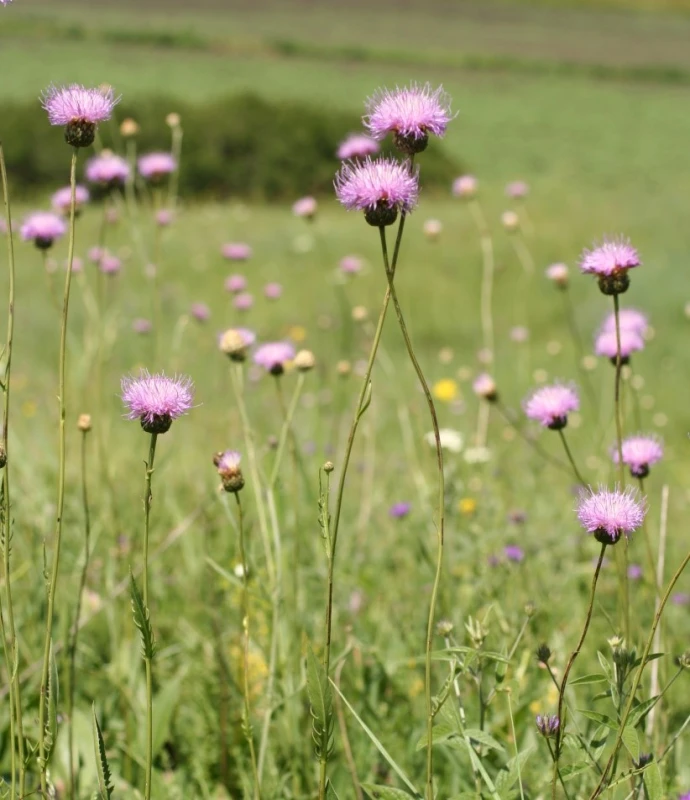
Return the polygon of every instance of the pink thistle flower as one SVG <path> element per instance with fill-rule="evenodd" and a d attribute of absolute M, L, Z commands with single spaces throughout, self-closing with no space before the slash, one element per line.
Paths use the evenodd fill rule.
<path fill-rule="evenodd" d="M 654 435 L 637 434 L 625 438 L 622 443 L 622 462 L 629 467 L 632 476 L 638 478 L 645 478 L 649 473 L 649 468 L 662 459 L 664 451 L 661 439 Z M 619 464 L 619 453 L 617 447 L 611 447 L 611 455 L 615 464 Z"/>
<path fill-rule="evenodd" d="M 254 300 L 252 294 L 248 292 L 241 292 L 236 294 L 233 300 L 234 307 L 239 311 L 244 311 L 248 310 L 253 306 Z"/>
<path fill-rule="evenodd" d="M 504 548 L 504 553 L 507 559 L 514 562 L 519 563 L 523 561 L 525 556 L 523 549 L 517 545 L 506 545 Z"/>
<path fill-rule="evenodd" d="M 143 178 L 152 182 L 156 182 L 176 171 L 178 166 L 176 160 L 172 154 L 168 152 L 153 152 L 140 156 L 137 162 L 138 171 Z"/>
<path fill-rule="evenodd" d="M 275 282 L 271 282 L 266 284 L 264 288 L 264 295 L 267 299 L 274 300 L 279 299 L 282 295 L 283 290 L 281 284 Z"/>
<path fill-rule="evenodd" d="M 621 331 L 626 330 L 633 331 L 643 338 L 649 327 L 649 322 L 645 313 L 637 309 L 631 308 L 624 308 L 619 310 L 619 324 Z M 615 317 L 615 313 L 611 313 L 606 318 L 602 326 L 602 331 L 611 331 L 615 332 L 616 328 Z"/>
<path fill-rule="evenodd" d="M 190 310 L 191 316 L 195 318 L 198 322 L 205 322 L 211 317 L 211 312 L 208 306 L 203 303 L 200 302 L 192 304 Z"/>
<path fill-rule="evenodd" d="M 174 211 L 167 209 L 161 209 L 156 212 L 155 218 L 156 224 L 160 227 L 168 227 L 173 223 L 174 219 Z"/>
<path fill-rule="evenodd" d="M 476 195 L 478 188 L 478 183 L 477 178 L 471 175 L 463 175 L 454 180 L 452 186 L 452 194 L 456 197 L 468 199 L 473 197 Z"/>
<path fill-rule="evenodd" d="M 317 202 L 315 198 L 310 196 L 306 196 L 296 201 L 292 207 L 293 214 L 296 216 L 305 218 L 310 220 L 315 217 L 317 210 Z"/>
<path fill-rule="evenodd" d="M 633 247 L 628 239 L 621 237 L 615 239 L 604 239 L 601 244 L 583 252 L 580 262 L 581 272 L 596 275 L 599 280 L 599 287 L 604 294 L 613 295 L 619 294 L 627 290 L 629 282 L 628 270 L 641 265 L 641 261 L 637 250 Z"/>
<path fill-rule="evenodd" d="M 113 153 L 103 153 L 90 159 L 86 164 L 85 172 L 87 180 L 92 183 L 100 184 L 106 187 L 111 187 L 124 184 L 128 179 L 130 175 L 130 169 L 129 165 L 125 159 Z"/>
<path fill-rule="evenodd" d="M 224 284 L 225 290 L 234 294 L 245 291 L 247 285 L 247 280 L 242 274 L 234 274 L 227 277 Z"/>
<path fill-rule="evenodd" d="M 497 387 L 495 381 L 488 373 L 482 373 L 477 376 L 473 383 L 473 390 L 476 395 L 491 402 L 497 400 L 498 396 Z"/>
<path fill-rule="evenodd" d="M 97 125 L 110 119 L 114 107 L 119 101 L 121 97 L 115 97 L 112 88 L 106 87 L 88 89 L 78 84 L 72 84 L 66 87 L 50 86 L 41 96 L 42 105 L 48 114 L 50 124 L 65 126 L 65 138 L 67 143 L 75 147 L 86 147 L 93 143 Z"/>
<path fill-rule="evenodd" d="M 525 401 L 523 407 L 527 416 L 552 430 L 560 430 L 566 426 L 568 414 L 579 409 L 579 398 L 574 385 L 557 383 L 536 389 Z"/>
<path fill-rule="evenodd" d="M 100 262 L 105 253 L 102 247 L 95 246 L 90 248 L 87 255 L 88 260 L 96 264 Z"/>
<path fill-rule="evenodd" d="M 380 149 L 379 144 L 372 138 L 363 134 L 352 134 L 340 143 L 336 154 L 339 159 L 344 160 L 363 158 L 377 154 Z"/>
<path fill-rule="evenodd" d="M 112 254 L 104 253 L 99 263 L 99 270 L 106 275 L 116 275 L 121 271 L 122 265 L 121 260 Z"/>
<path fill-rule="evenodd" d="M 597 336 L 595 342 L 595 354 L 607 357 L 615 364 L 618 352 L 617 337 L 615 329 L 601 331 Z M 620 352 L 622 364 L 627 364 L 632 353 L 640 351 L 644 348 L 644 342 L 641 336 L 637 332 L 627 329 L 620 329 Z"/>
<path fill-rule="evenodd" d="M 448 124 L 453 117 L 450 110 L 450 99 L 440 86 L 433 92 L 428 82 L 422 86 L 414 83 L 408 87 L 398 88 L 392 91 L 380 90 L 367 100 L 367 114 L 363 119 L 364 125 L 375 140 L 383 139 L 389 133 L 393 133 L 396 146 L 405 153 L 412 154 L 423 151 L 427 146 L 429 133 L 442 137 L 445 133 Z"/>
<path fill-rule="evenodd" d="M 562 263 L 555 263 L 546 268 L 545 274 L 547 278 L 560 288 L 566 288 L 568 284 L 569 274 L 569 270 L 567 265 Z"/>
<path fill-rule="evenodd" d="M 226 450 L 215 455 L 213 461 L 221 478 L 223 489 L 228 492 L 235 493 L 241 490 L 244 485 L 244 481 L 240 466 L 241 460 L 241 456 L 239 452 L 234 450 Z"/>
<path fill-rule="evenodd" d="M 24 241 L 33 241 L 35 245 L 38 249 L 45 250 L 49 249 L 55 241 L 63 236 L 66 232 L 67 228 L 63 219 L 59 216 L 51 212 L 34 212 L 27 216 L 21 226 L 20 231 L 21 236 Z"/>
<path fill-rule="evenodd" d="M 247 261 L 252 255 L 252 250 L 250 246 L 244 243 L 236 242 L 231 242 L 223 245 L 221 250 L 223 257 L 231 261 Z"/>
<path fill-rule="evenodd" d="M 507 184 L 505 191 L 506 196 L 517 199 L 526 197 L 529 192 L 529 187 L 527 183 L 523 181 L 514 181 Z"/>
<path fill-rule="evenodd" d="M 69 214 L 71 206 L 71 187 L 67 186 L 60 189 L 54 193 L 51 199 L 52 208 L 58 213 Z M 90 198 L 88 190 L 80 185 L 75 186 L 75 214 L 78 214 L 82 206 L 88 202 Z"/>
<path fill-rule="evenodd" d="M 132 329 L 136 334 L 144 335 L 150 333 L 153 327 L 152 323 L 150 320 L 143 318 L 138 318 L 132 321 Z"/>
<path fill-rule="evenodd" d="M 275 342 L 263 344 L 257 349 L 253 357 L 254 363 L 263 368 L 272 375 L 277 376 L 283 374 L 286 364 L 294 359 L 295 355 L 295 350 L 292 344 L 285 342 Z"/>
<path fill-rule="evenodd" d="M 399 212 L 410 213 L 416 204 L 418 197 L 418 170 L 412 171 L 408 162 L 402 163 L 390 158 L 378 158 L 374 161 L 368 158 L 362 162 L 345 162 L 337 174 L 334 183 L 337 198 L 346 209 L 364 211 L 366 220 L 370 225 L 383 226 L 394 224 Z"/>
<path fill-rule="evenodd" d="M 163 373 L 151 375 L 148 371 L 142 370 L 139 377 L 127 376 L 122 379 L 121 385 L 123 401 L 128 410 L 126 417 L 131 420 L 140 419 L 143 430 L 148 433 L 157 434 L 164 433 L 170 428 L 172 421 L 185 414 L 192 408 L 193 396 L 193 383 L 189 377 L 183 376 L 168 377 Z"/>
<path fill-rule="evenodd" d="M 353 255 L 350 255 L 343 257 L 339 263 L 340 270 L 344 273 L 349 274 L 355 274 L 361 271 L 363 265 L 363 261 L 359 256 Z"/>
<path fill-rule="evenodd" d="M 616 486 L 612 492 L 601 486 L 596 491 L 590 488 L 581 491 L 578 504 L 577 515 L 581 524 L 589 533 L 593 533 L 596 540 L 603 544 L 615 544 L 624 533 L 627 537 L 643 524 L 646 512 L 646 502 L 639 498 L 639 492 L 629 487 L 623 492 Z"/>
<path fill-rule="evenodd" d="M 83 263 L 82 259 L 78 257 L 74 257 L 72 263 L 72 272 L 75 274 L 83 272 Z M 69 264 L 68 260 L 65 260 L 64 265 L 65 270 L 69 268 Z"/>
<path fill-rule="evenodd" d="M 511 328 L 509 334 L 512 341 L 519 344 L 527 342 L 529 339 L 529 330 L 526 326 L 518 325 Z"/>
<path fill-rule="evenodd" d="M 643 573 L 642 567 L 638 564 L 630 564 L 627 571 L 628 577 L 633 580 L 638 580 L 642 577 Z"/>

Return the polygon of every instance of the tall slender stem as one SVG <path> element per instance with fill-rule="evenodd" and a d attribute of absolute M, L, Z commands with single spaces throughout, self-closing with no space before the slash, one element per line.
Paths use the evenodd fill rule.
<path fill-rule="evenodd" d="M 90 514 L 87 483 L 87 455 L 86 444 L 88 428 L 82 431 L 81 455 L 82 500 L 84 515 L 84 561 L 82 567 L 75 614 L 75 619 L 70 634 L 70 640 L 68 645 L 69 663 L 68 729 L 68 738 L 70 781 L 70 797 L 74 800 L 78 798 L 77 781 L 77 772 L 75 768 L 74 737 L 74 704 L 76 669 L 76 654 L 81 617 L 82 599 L 87 577 L 90 554 Z"/>
<path fill-rule="evenodd" d="M 149 546 L 150 512 L 152 499 L 151 484 L 154 466 L 155 453 L 158 433 L 151 433 L 148 461 L 146 463 L 145 481 L 144 512 L 145 517 L 144 522 L 143 559 L 143 595 L 144 605 L 148 607 L 148 558 Z"/>
<path fill-rule="evenodd" d="M 324 538 L 326 543 L 327 565 L 328 576 L 327 581 L 327 597 L 332 597 L 333 587 L 333 571 L 334 561 L 333 542 L 330 530 L 330 518 L 329 509 L 331 464 L 327 469 L 324 469 L 326 486 L 324 493 L 320 492 L 321 498 L 320 502 L 321 508 L 320 520 L 322 525 Z M 325 748 L 320 754 L 319 793 L 318 794 L 319 800 L 326 800 L 327 782 L 328 748 Z M 329 621 L 328 614 L 330 610 L 327 605 L 326 632 L 327 638 L 324 650 L 323 661 L 326 677 L 330 674 L 331 643 L 328 637 L 328 625 Z"/>
<path fill-rule="evenodd" d="M 556 799 L 556 787 L 559 775 L 559 761 L 562 748 L 562 742 L 565 731 L 566 724 L 563 718 L 563 708 L 568 678 L 573 665 L 584 643 L 592 616 L 597 583 L 606 550 L 607 544 L 603 542 L 593 577 L 589 602 L 585 621 L 581 635 L 575 649 L 571 654 L 567 663 L 559 690 L 558 709 L 559 726 L 555 740 L 555 749 L 554 766 L 552 782 L 552 799 Z"/>
<path fill-rule="evenodd" d="M 567 441 L 563 430 L 559 428 L 558 431 L 566 454 L 575 474 L 577 481 L 583 486 L 587 485 L 577 466 Z"/>
<path fill-rule="evenodd" d="M 425 692 L 427 716 L 427 783 L 426 788 L 427 800 L 434 800 L 433 782 L 433 755 L 432 736 L 434 715 L 432 701 L 431 673 L 432 661 L 431 657 L 434 629 L 435 615 L 442 570 L 444 546 L 445 500 L 445 487 L 442 449 L 437 415 L 432 395 L 415 354 L 398 299 L 394 281 L 394 275 L 389 265 L 385 228 L 380 226 L 380 234 L 383 258 L 390 291 L 399 325 L 410 360 L 416 373 L 427 403 L 431 419 L 435 442 L 438 473 L 437 560 L 430 601 L 427 625 L 425 663 Z"/>
<path fill-rule="evenodd" d="M 66 369 L 67 329 L 70 291 L 74 253 L 75 231 L 76 183 L 76 170 L 78 151 L 73 148 L 70 173 L 71 200 L 70 209 L 68 255 L 64 289 L 59 352 L 58 398 L 59 402 L 59 450 L 57 512 L 52 569 L 48 591 L 48 600 L 39 704 L 39 758 L 41 791 L 47 797 L 47 758 L 45 720 L 46 722 L 46 704 L 54 608 L 59 568 L 65 488 L 66 446 L 65 418 L 66 414 L 65 394 L 66 390 Z"/>
<path fill-rule="evenodd" d="M 5 368 L 3 377 L 4 391 L 4 400 L 2 434 L 2 447 L 6 462 L 3 477 L 4 525 L 3 538 L 3 566 L 6 588 L 7 615 L 9 631 L 8 653 L 12 660 L 8 665 L 12 685 L 11 689 L 13 696 L 13 726 L 17 741 L 17 754 L 19 762 L 19 793 L 22 797 L 25 792 L 25 755 L 21 698 L 21 689 L 18 670 L 18 656 L 11 584 L 11 567 L 10 563 L 12 531 L 11 516 L 9 445 L 8 439 L 10 404 L 11 375 L 14 329 L 15 280 L 15 266 L 11 211 L 4 150 L 0 141 L 0 169 L 3 191 L 7 232 L 8 268 L 8 313 Z M 11 740 L 13 762 L 15 753 L 14 736 Z M 15 772 L 13 768 L 12 773 L 13 787 L 15 780 Z"/>

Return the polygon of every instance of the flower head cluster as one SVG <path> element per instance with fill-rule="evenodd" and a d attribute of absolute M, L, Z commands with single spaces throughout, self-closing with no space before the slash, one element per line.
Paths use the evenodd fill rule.
<path fill-rule="evenodd" d="M 365 218 L 369 224 L 376 226 L 393 225 L 399 212 L 408 213 L 416 206 L 419 191 L 417 171 L 413 171 L 407 162 L 400 163 L 394 159 L 380 157 L 374 160 L 368 158 L 362 162 L 345 162 L 337 174 L 334 182 L 337 197 L 347 210 L 359 210 L 365 212 Z"/>
<path fill-rule="evenodd" d="M 152 182 L 156 182 L 177 170 L 177 162 L 174 156 L 168 152 L 153 152 L 140 156 L 137 162 L 137 167 L 140 174 L 143 178 Z"/>
<path fill-rule="evenodd" d="M 635 490 L 629 487 L 624 491 L 620 491 L 616 486 L 612 492 L 601 486 L 596 491 L 590 488 L 581 492 L 578 504 L 577 513 L 580 524 L 602 544 L 615 544 L 623 534 L 628 536 L 642 525 L 646 512 L 646 505 Z"/>
<path fill-rule="evenodd" d="M 616 239 L 605 239 L 601 244 L 583 252 L 580 262 L 582 272 L 598 276 L 600 289 L 604 294 L 613 295 L 625 292 L 629 285 L 629 277 L 627 273 L 630 269 L 641 265 L 641 260 L 637 251 L 627 239 L 620 237 Z"/>
<path fill-rule="evenodd" d="M 644 478 L 649 474 L 649 468 L 663 458 L 663 442 L 656 435 L 645 435 L 639 434 L 625 438 L 622 443 L 622 462 L 628 466 L 633 477 Z M 619 453 L 617 447 L 613 447 L 610 452 L 615 465 L 619 463 Z"/>
<path fill-rule="evenodd" d="M 264 287 L 263 291 L 266 298 L 270 300 L 275 300 L 279 299 L 282 295 L 283 290 L 281 284 L 276 282 L 268 282 Z"/>
<path fill-rule="evenodd" d="M 274 342 L 264 344 L 258 347 L 254 355 L 254 362 L 265 369 L 266 371 L 275 376 L 281 375 L 285 370 L 285 366 L 295 358 L 295 350 L 292 344 L 285 342 Z"/>
<path fill-rule="evenodd" d="M 379 144 L 369 136 L 362 134 L 352 134 L 340 143 L 336 154 L 339 159 L 344 160 L 355 159 L 375 155 L 379 152 L 380 148 Z"/>
<path fill-rule="evenodd" d="M 99 155 L 89 160 L 86 164 L 85 172 L 87 180 L 92 183 L 96 183 L 106 187 L 111 187 L 124 184 L 128 180 L 130 173 L 130 169 L 129 165 L 125 159 L 111 152 L 104 152 Z"/>
<path fill-rule="evenodd" d="M 364 124 L 374 139 L 382 139 L 390 133 L 394 134 L 396 146 L 405 153 L 412 154 L 423 151 L 427 146 L 429 133 L 440 137 L 444 135 L 448 124 L 454 116 L 450 110 L 450 99 L 440 86 L 433 91 L 428 82 L 422 86 L 413 83 L 409 87 L 397 88 L 393 90 L 380 90 L 367 101 L 367 114 L 363 119 Z"/>
<path fill-rule="evenodd" d="M 138 377 L 126 376 L 121 381 L 122 399 L 128 410 L 127 419 L 139 419 L 145 432 L 155 434 L 165 433 L 170 428 L 172 421 L 186 413 L 192 408 L 193 396 L 193 383 L 189 377 L 183 376 L 171 378 L 162 373 L 152 375 L 144 369 Z"/>
<path fill-rule="evenodd" d="M 21 226 L 20 230 L 21 236 L 24 241 L 33 241 L 37 248 L 43 250 L 49 249 L 55 241 L 63 236 L 66 232 L 67 228 L 63 219 L 59 216 L 51 212 L 44 212 L 40 211 L 29 214 L 25 219 Z"/>
<path fill-rule="evenodd" d="M 511 545 L 513 544 L 504 546 L 504 553 L 507 559 L 514 562 L 519 563 L 524 560 L 524 552 L 522 548 L 518 545 Z"/>
<path fill-rule="evenodd" d="M 54 210 L 63 214 L 69 214 L 71 205 L 71 187 L 67 186 L 60 189 L 54 193 L 51 199 L 51 204 Z M 75 213 L 78 213 L 85 204 L 89 201 L 90 197 L 88 190 L 84 186 L 78 185 L 75 188 Z"/>
<path fill-rule="evenodd" d="M 528 417 L 539 422 L 543 426 L 553 430 L 560 430 L 566 426 L 568 414 L 579 409 L 579 398 L 575 386 L 557 383 L 542 387 L 533 392 L 524 402 L 524 411 Z"/>
<path fill-rule="evenodd" d="M 620 331 L 620 356 L 622 364 L 627 364 L 632 353 L 640 351 L 644 348 L 644 341 L 639 333 L 631 329 L 626 329 L 622 328 Z M 595 342 L 595 354 L 607 357 L 615 364 L 618 356 L 618 341 L 615 329 L 613 330 L 602 330 L 597 336 Z"/>
<path fill-rule="evenodd" d="M 66 87 L 51 86 L 41 95 L 42 105 L 48 114 L 50 124 L 65 126 L 65 138 L 67 143 L 75 147 L 86 147 L 93 143 L 97 125 L 110 119 L 114 107 L 121 98 L 115 97 L 112 87 L 88 88 L 78 84 L 72 84 Z"/>
<path fill-rule="evenodd" d="M 226 492 L 235 493 L 241 490 L 244 485 L 244 479 L 240 468 L 241 456 L 239 452 L 232 450 L 228 450 L 218 453 L 214 456 L 213 461 L 221 478 L 222 486 Z"/>
<path fill-rule="evenodd" d="M 221 251 L 223 257 L 231 261 L 246 261 L 252 256 L 252 250 L 250 246 L 244 243 L 238 242 L 231 242 L 223 245 Z"/>
<path fill-rule="evenodd" d="M 409 513 L 411 509 L 411 503 L 402 501 L 404 502 L 397 502 L 392 505 L 389 510 L 389 514 L 392 518 L 396 519 L 400 519 L 406 517 Z"/>

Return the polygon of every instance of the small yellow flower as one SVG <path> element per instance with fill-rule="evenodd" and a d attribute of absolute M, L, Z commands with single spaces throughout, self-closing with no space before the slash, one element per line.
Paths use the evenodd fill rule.
<path fill-rule="evenodd" d="M 307 334 L 306 327 L 299 325 L 294 325 L 289 328 L 288 333 L 289 338 L 293 341 L 297 343 L 302 343 L 306 338 Z"/>
<path fill-rule="evenodd" d="M 475 512 L 477 507 L 477 503 L 475 499 L 470 497 L 466 497 L 461 499 L 458 503 L 458 509 L 462 514 L 466 515 L 470 515 Z"/>
<path fill-rule="evenodd" d="M 451 379 L 444 379 L 437 381 L 433 387 L 433 394 L 436 399 L 443 402 L 450 402 L 457 398 L 458 392 L 458 386 L 455 380 Z"/>
<path fill-rule="evenodd" d="M 535 715 L 543 712 L 543 705 L 541 700 L 535 700 L 529 704 L 529 708 L 530 712 Z"/>
<path fill-rule="evenodd" d="M 425 685 L 424 681 L 420 678 L 416 678 L 411 684 L 409 688 L 409 697 L 414 698 L 418 696 L 424 691 Z"/>

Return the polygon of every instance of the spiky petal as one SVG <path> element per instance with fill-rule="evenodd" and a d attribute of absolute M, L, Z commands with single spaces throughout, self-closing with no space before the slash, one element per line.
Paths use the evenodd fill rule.
<path fill-rule="evenodd" d="M 640 499 L 638 492 L 629 486 L 624 492 L 616 486 L 612 491 L 600 486 L 596 491 L 589 487 L 580 493 L 577 511 L 578 518 L 582 526 L 601 543 L 612 544 L 616 543 L 622 535 L 629 536 L 642 525 L 646 512 L 645 500 Z"/>

